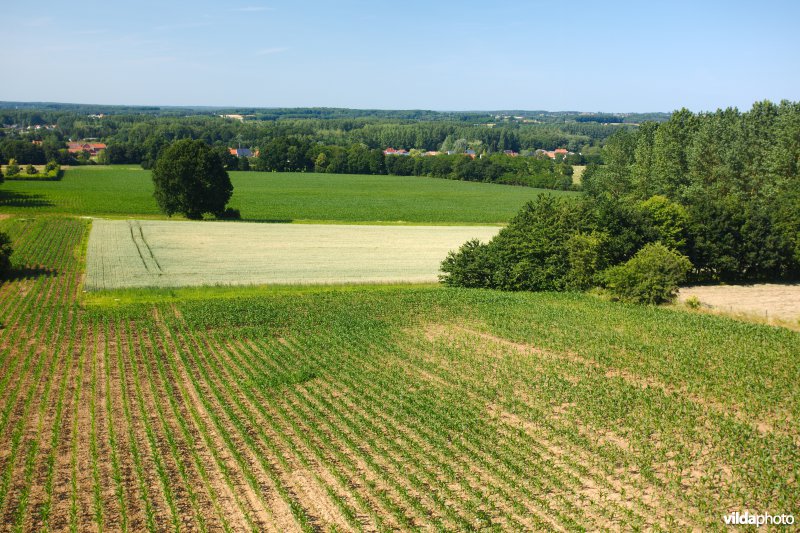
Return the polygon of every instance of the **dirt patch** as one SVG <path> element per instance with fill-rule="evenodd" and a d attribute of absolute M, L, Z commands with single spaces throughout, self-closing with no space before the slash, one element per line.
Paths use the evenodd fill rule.
<path fill-rule="evenodd" d="M 691 297 L 695 297 L 707 308 L 724 313 L 748 315 L 753 318 L 776 319 L 793 322 L 797 324 L 800 319 L 800 284 L 757 284 L 753 285 L 726 285 L 685 287 L 680 290 L 678 297 L 678 302 L 684 302 Z"/>

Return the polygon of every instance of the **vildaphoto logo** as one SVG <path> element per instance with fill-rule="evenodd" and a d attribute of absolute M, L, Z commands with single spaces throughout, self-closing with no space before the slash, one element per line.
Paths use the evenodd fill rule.
<path fill-rule="evenodd" d="M 725 515 L 723 518 L 726 525 L 754 525 L 758 527 L 765 525 L 793 525 L 795 522 L 794 516 L 790 514 L 786 515 L 772 515 L 767 513 L 757 514 L 753 514 L 748 511 L 743 512 L 745 513 L 735 512 Z"/>

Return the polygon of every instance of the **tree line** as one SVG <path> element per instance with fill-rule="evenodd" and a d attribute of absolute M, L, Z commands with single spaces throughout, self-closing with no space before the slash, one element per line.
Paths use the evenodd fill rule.
<path fill-rule="evenodd" d="M 242 121 L 221 118 L 216 114 L 226 112 L 222 110 L 167 108 L 133 108 L 123 107 L 69 106 L 54 104 L 15 104 L 19 109 L 4 108 L 0 102 L 0 160 L 13 158 L 23 164 L 54 160 L 63 165 L 90 162 L 66 151 L 66 141 L 90 139 L 106 143 L 109 148 L 102 162 L 153 165 L 159 151 L 172 142 L 182 139 L 202 140 L 212 146 L 261 148 L 275 138 L 290 137 L 315 143 L 345 147 L 360 143 L 371 149 L 399 148 L 429 151 L 446 148 L 461 140 L 478 153 L 564 148 L 588 157 L 578 163 L 600 162 L 599 152 L 606 139 L 620 129 L 634 128 L 628 124 L 606 124 L 576 121 L 577 113 L 534 113 L 535 120 L 511 120 L 486 113 L 450 113 L 411 111 L 376 111 L 321 109 L 273 110 L 235 110 L 254 112 L 257 119 Z M 40 140 L 42 145 L 33 149 L 20 143 Z M 94 114 L 102 111 L 108 113 L 102 116 Z"/>
<path fill-rule="evenodd" d="M 746 113 L 733 108 L 696 114 L 685 109 L 675 112 L 665 124 L 646 123 L 634 131 L 621 130 L 609 138 L 602 151 L 606 165 L 590 165 L 582 176 L 585 194 L 578 200 L 544 197 L 527 205 L 491 243 L 467 243 L 443 263 L 444 281 L 452 285 L 520 290 L 568 290 L 602 286 L 619 289 L 632 283 L 634 269 L 640 269 L 638 276 L 664 283 L 664 264 L 673 265 L 671 288 L 675 288 L 681 269 L 692 282 L 742 282 L 792 280 L 800 279 L 800 102 L 758 102 Z M 646 249 L 645 258 L 636 256 Z M 654 245 L 664 248 L 653 252 Z"/>
<path fill-rule="evenodd" d="M 259 171 L 333 173 L 414 176 L 425 176 L 455 180 L 487 182 L 565 190 L 572 188 L 572 167 L 567 163 L 529 157 L 512 157 L 498 153 L 475 158 L 462 154 L 424 156 L 421 151 L 412 151 L 409 156 L 385 155 L 381 149 L 371 149 L 362 144 L 353 144 L 349 146 L 325 145 L 290 137 L 280 137 L 270 141 L 252 161 L 234 156 L 222 147 L 214 148 L 227 170 L 240 170 L 251 169 Z"/>

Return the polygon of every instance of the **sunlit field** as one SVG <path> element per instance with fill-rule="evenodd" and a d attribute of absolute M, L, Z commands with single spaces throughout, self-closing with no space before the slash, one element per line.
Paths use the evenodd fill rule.
<path fill-rule="evenodd" d="M 277 224 L 136 220 L 98 220 L 94 221 L 88 245 L 85 288 L 89 290 L 131 287 L 177 287 L 191 285 L 214 285 L 427 282 L 437 282 L 440 265 L 450 251 L 471 239 L 490 240 L 500 228 L 481 226 L 390 226 L 296 224 Z"/>
<path fill-rule="evenodd" d="M 41 217 L 0 221 L 14 239 L 14 274 L 0 286 L 0 515 L 10 530 L 85 529 L 377 530 L 502 528 L 507 530 L 636 529 L 720 529 L 722 513 L 748 508 L 790 512 L 800 505 L 797 475 L 800 386 L 797 375 L 800 338 L 795 332 L 711 316 L 605 302 L 583 294 L 509 293 L 436 287 L 303 287 L 227 295 L 225 288 L 196 289 L 190 299 L 175 291 L 81 293 L 88 220 Z"/>
<path fill-rule="evenodd" d="M 240 210 L 243 219 L 251 221 L 416 224 L 505 224 L 529 200 L 544 192 L 551 194 L 575 194 L 496 184 L 466 182 L 420 177 L 293 173 L 230 172 L 235 191 L 229 206 Z M 7 213 L 50 213 L 123 218 L 162 218 L 152 194 L 153 188 L 150 172 L 134 166 L 68 168 L 60 182 L 7 181 L 0 189 L 0 211 Z"/>

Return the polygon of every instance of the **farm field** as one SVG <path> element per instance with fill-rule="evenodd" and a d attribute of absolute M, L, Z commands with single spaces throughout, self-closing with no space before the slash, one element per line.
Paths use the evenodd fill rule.
<path fill-rule="evenodd" d="M 586 165 L 573 165 L 573 183 L 578 185 L 582 183 L 582 176 L 586 169 Z"/>
<path fill-rule="evenodd" d="M 437 282 L 440 265 L 450 250 L 456 249 L 468 240 L 476 238 L 487 242 L 500 228 L 479 226 L 388 226 L 244 223 L 135 220 L 107 220 L 95 219 L 88 243 L 85 288 L 89 290 L 131 287 L 174 287 L 190 285 L 251 284 Z"/>
<path fill-rule="evenodd" d="M 738 313 L 766 319 L 775 319 L 792 322 L 800 326 L 800 284 L 754 284 L 752 285 L 717 285 L 685 287 L 680 290 L 678 301 L 685 302 L 688 298 L 695 297 L 704 305 L 719 312 Z"/>
<path fill-rule="evenodd" d="M 39 216 L 0 220 L 0 229 L 14 238 L 14 277 L 0 286 L 0 522 L 9 530 L 307 530 L 503 529 L 508 530 L 650 529 L 723 530 L 722 514 L 732 511 L 796 512 L 800 505 L 800 334 L 785 329 L 738 322 L 723 317 L 609 303 L 586 295 L 505 293 L 437 287 L 298 287 L 252 297 L 225 298 L 225 289 L 206 288 L 207 296 L 154 302 L 80 296 L 88 220 Z"/>
<path fill-rule="evenodd" d="M 418 177 L 285 173 L 230 172 L 235 191 L 229 206 L 240 209 L 243 219 L 253 221 L 292 222 L 421 224 L 505 224 L 522 205 L 544 191 L 532 188 Z M 152 195 L 151 173 L 136 166 L 87 167 L 67 169 L 59 182 L 8 181 L 0 190 L 0 210 L 7 213 L 25 214 L 29 212 L 129 218 L 165 218 L 158 210 Z M 576 194 L 554 191 L 545 191 L 551 194 Z"/>

